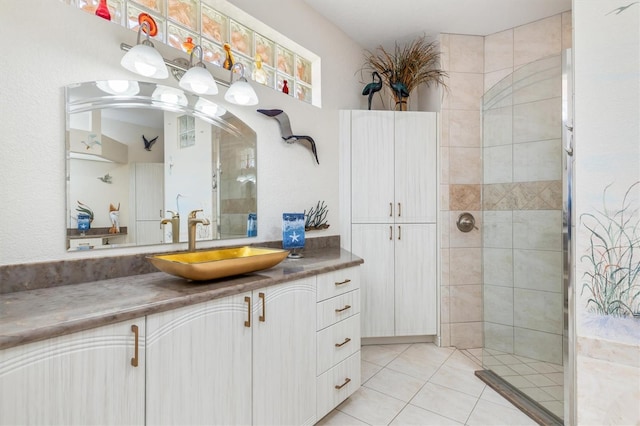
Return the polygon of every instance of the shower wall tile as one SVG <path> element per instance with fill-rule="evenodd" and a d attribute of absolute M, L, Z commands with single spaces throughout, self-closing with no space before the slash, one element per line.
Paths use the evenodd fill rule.
<path fill-rule="evenodd" d="M 562 49 L 568 49 L 572 47 L 572 11 L 565 12 L 561 14 L 562 35 Z"/>
<path fill-rule="evenodd" d="M 562 294 L 563 266 L 562 261 L 562 257 L 558 251 L 524 250 L 517 249 L 513 251 L 514 274 L 514 286 L 518 288 L 529 289 L 533 289 Z"/>
<path fill-rule="evenodd" d="M 510 183 L 514 180 L 513 175 L 514 171 L 513 158 L 513 145 L 503 145 L 499 146 L 490 146 L 483 149 L 483 184 Z"/>
<path fill-rule="evenodd" d="M 483 322 L 467 322 L 463 323 L 450 323 L 451 341 L 451 345 L 459 349 L 480 348 L 483 344 Z"/>
<path fill-rule="evenodd" d="M 441 250 L 441 271 L 442 269 L 441 284 L 443 286 L 448 286 L 450 282 L 449 273 L 450 275 L 450 249 L 446 248 Z"/>
<path fill-rule="evenodd" d="M 451 323 L 478 322 L 483 320 L 482 285 L 474 285 L 450 286 L 450 304 L 451 308 L 449 313 Z"/>
<path fill-rule="evenodd" d="M 541 59 L 515 71 L 513 74 L 513 104 L 519 104 L 547 99 L 557 97 L 562 88 L 561 71 L 561 59 L 558 54 L 549 58 Z"/>
<path fill-rule="evenodd" d="M 562 211 L 557 211 L 539 210 L 537 211 L 513 211 L 513 234 L 514 248 L 527 249 L 549 250 L 562 251 Z"/>
<path fill-rule="evenodd" d="M 513 131 L 512 127 L 513 117 L 513 110 L 511 106 L 506 106 L 508 107 L 497 108 L 485 111 L 483 118 L 484 147 L 511 145 L 513 140 Z"/>
<path fill-rule="evenodd" d="M 485 55 L 484 60 L 484 72 L 488 73 L 507 68 L 512 68 L 513 66 L 514 50 L 514 33 L 512 28 L 508 30 L 492 34 L 485 37 L 484 51 Z"/>
<path fill-rule="evenodd" d="M 511 211 L 484 211 L 483 216 L 484 230 L 483 234 L 484 248 L 501 248 L 510 249 L 512 246 L 512 229 L 513 215 Z"/>
<path fill-rule="evenodd" d="M 479 110 L 449 110 L 449 145 L 457 147 L 481 147 L 481 118 Z"/>
<path fill-rule="evenodd" d="M 514 66 L 517 67 L 545 57 L 560 53 L 562 44 L 561 25 L 561 15 L 554 15 L 554 16 L 514 28 Z"/>
<path fill-rule="evenodd" d="M 480 36 L 461 35 L 455 34 L 449 34 L 449 70 L 455 72 L 480 73 L 484 73 L 484 37 Z"/>
<path fill-rule="evenodd" d="M 481 185 L 471 185 L 473 184 L 459 185 L 453 184 L 449 186 L 449 203 L 450 209 L 457 210 L 481 210 Z"/>
<path fill-rule="evenodd" d="M 512 326 L 487 322 L 485 322 L 484 346 L 486 349 L 509 353 L 513 353 L 514 349 L 514 329 Z"/>
<path fill-rule="evenodd" d="M 450 154 L 449 153 L 450 148 L 448 147 L 441 147 L 440 152 L 440 170 L 441 168 L 440 177 L 440 184 L 449 184 L 450 180 L 449 179 L 450 170 L 449 161 Z"/>
<path fill-rule="evenodd" d="M 449 277 L 451 286 L 474 284 L 482 284 L 482 273 L 481 248 L 450 248 L 450 266 Z"/>
<path fill-rule="evenodd" d="M 557 334 L 562 334 L 563 328 L 563 294 L 557 293 L 516 288 L 514 291 L 514 325 L 517 327 Z"/>
<path fill-rule="evenodd" d="M 521 182 L 517 183 L 490 183 L 483 185 L 483 197 L 482 204 L 485 211 L 529 210 L 558 210 L 562 209 L 562 181 L 556 181 Z"/>
<path fill-rule="evenodd" d="M 514 322 L 514 288 L 490 285 L 485 283 L 483 295 L 484 307 L 483 311 L 484 315 L 484 321 L 492 323 L 510 326 L 513 326 Z"/>
<path fill-rule="evenodd" d="M 484 74 L 484 87 L 489 89 L 496 87 L 502 87 L 501 81 L 509 76 L 508 80 L 512 80 L 510 77 L 514 68 L 506 68 L 503 69 L 487 73 Z M 505 98 L 509 105 L 510 102 L 508 97 L 510 94 L 511 90 L 507 91 L 509 92 L 495 90 L 497 91 L 493 92 L 494 98 L 491 98 L 492 106 L 504 106 Z M 485 102 L 490 101 L 487 97 L 487 93 L 485 90 Z M 499 105 L 497 104 L 498 100 L 501 101 Z"/>
<path fill-rule="evenodd" d="M 440 64 L 442 69 L 446 71 L 450 71 L 450 63 L 449 56 L 450 58 L 449 49 L 449 45 L 450 35 L 446 33 L 441 33 L 439 41 L 440 49 Z"/>
<path fill-rule="evenodd" d="M 475 110 L 479 110 L 483 93 L 484 77 L 482 73 L 469 73 L 449 72 L 449 92 L 445 97 L 443 108 L 452 109 Z"/>
<path fill-rule="evenodd" d="M 464 211 L 449 211 L 449 225 L 444 224 L 443 228 L 448 228 L 449 232 L 449 244 L 451 248 L 481 248 L 482 244 L 482 234 L 479 230 L 483 229 L 482 218 L 482 211 L 468 211 L 474 216 L 476 223 L 476 227 L 479 228 L 466 233 L 462 232 L 457 228 L 456 223 L 459 216 Z"/>
<path fill-rule="evenodd" d="M 439 115 L 440 124 L 439 122 L 440 134 L 440 147 L 450 146 L 450 110 L 442 109 Z"/>
<path fill-rule="evenodd" d="M 449 210 L 450 208 L 450 196 L 449 198 L 450 185 L 440 185 L 440 202 L 441 210 Z"/>
<path fill-rule="evenodd" d="M 450 211 L 441 211 L 439 218 L 439 222 L 446 226 L 440 226 L 441 249 L 442 248 L 448 249 L 450 246 L 450 233 L 447 225 L 450 219 Z"/>
<path fill-rule="evenodd" d="M 513 270 L 514 266 L 513 255 L 513 250 L 509 248 L 491 248 L 485 247 L 483 250 L 483 276 L 485 285 L 489 284 L 492 285 L 513 287 L 514 279 L 514 275 Z"/>
<path fill-rule="evenodd" d="M 560 139 L 552 139 L 548 140 L 517 144 L 513 145 L 513 182 L 520 182 L 562 180 L 562 164 L 560 160 L 562 153 L 562 143 Z"/>
<path fill-rule="evenodd" d="M 561 97 L 549 99 L 524 104 L 514 105 L 513 110 L 513 142 L 517 143 L 561 138 Z"/>
<path fill-rule="evenodd" d="M 440 298 L 441 296 L 441 323 L 450 323 L 450 286 L 444 284 L 441 288 Z"/>
<path fill-rule="evenodd" d="M 442 323 L 440 327 L 440 346 L 443 347 L 448 347 L 452 346 L 451 341 L 450 324 L 446 324 Z"/>
<path fill-rule="evenodd" d="M 449 184 L 477 184 L 481 183 L 482 174 L 481 169 L 481 148 L 471 148 L 449 147 Z"/>
<path fill-rule="evenodd" d="M 537 331 L 516 327 L 514 327 L 514 354 L 538 360 L 559 364 L 562 364 L 562 335 Z"/>
<path fill-rule="evenodd" d="M 504 70 L 508 73 L 492 86 L 485 85 L 486 91 L 483 97 L 482 110 L 486 112 L 491 109 L 507 107 L 512 105 L 512 69 L 511 68 Z"/>

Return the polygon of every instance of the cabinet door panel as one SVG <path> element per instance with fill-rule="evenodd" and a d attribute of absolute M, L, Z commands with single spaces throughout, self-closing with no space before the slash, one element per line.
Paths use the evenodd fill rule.
<path fill-rule="evenodd" d="M 110 424 L 143 425 L 145 421 L 144 388 L 145 380 L 144 319 L 138 319 L 32 343 L 0 351 L 0 425 L 22 424 L 94 425 Z M 138 367 L 130 363 L 135 354 L 135 336 L 131 329 L 132 325 L 138 326 Z"/>
<path fill-rule="evenodd" d="M 387 111 L 352 111 L 352 133 L 351 148 L 352 168 L 351 172 L 352 186 L 352 223 L 387 223 L 393 221 L 394 180 L 393 171 L 393 157 L 394 133 L 393 112 Z"/>
<path fill-rule="evenodd" d="M 394 336 L 394 245 L 393 236 L 395 232 L 393 225 L 373 224 L 352 224 L 352 252 L 366 261 L 361 267 L 361 311 L 362 337 Z"/>
<path fill-rule="evenodd" d="M 147 316 L 147 424 L 157 425 L 166 424 L 251 424 L 251 328 L 245 327 L 244 322 L 248 317 L 248 305 L 243 298 L 251 293 L 244 293 L 178 309 Z"/>
<path fill-rule="evenodd" d="M 316 369 L 315 365 L 316 347 L 316 276 L 270 287 L 253 292 L 253 317 L 252 321 L 253 341 L 253 424 L 291 425 L 314 424 L 316 414 Z"/>
<path fill-rule="evenodd" d="M 134 168 L 135 172 L 135 198 L 136 220 L 155 220 L 159 222 L 163 217 L 164 193 L 163 189 L 164 185 L 164 165 L 161 163 L 136 163 Z"/>
<path fill-rule="evenodd" d="M 435 223 L 437 216 L 437 152 L 436 113 L 397 112 L 396 116 L 395 133 L 395 221 L 405 223 Z"/>
<path fill-rule="evenodd" d="M 395 246 L 395 335 L 399 336 L 436 334 L 437 317 L 436 308 L 437 304 L 436 291 L 436 224 L 405 224 L 396 225 L 396 229 L 400 228 Z"/>

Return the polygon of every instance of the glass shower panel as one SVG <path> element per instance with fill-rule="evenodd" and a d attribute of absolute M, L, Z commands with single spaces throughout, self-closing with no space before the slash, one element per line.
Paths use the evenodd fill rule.
<path fill-rule="evenodd" d="M 559 417 L 563 417 L 563 267 L 562 240 L 562 85 L 560 56 L 553 56 L 533 62 L 518 69 L 487 91 L 483 99 L 483 180 L 482 191 L 483 225 L 483 270 L 484 332 L 483 366 Z"/>

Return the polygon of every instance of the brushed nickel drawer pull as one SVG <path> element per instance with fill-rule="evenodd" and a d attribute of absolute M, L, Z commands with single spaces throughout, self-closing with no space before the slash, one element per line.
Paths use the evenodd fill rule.
<path fill-rule="evenodd" d="M 401 226 L 398 226 L 398 240 L 401 240 Z"/>
<path fill-rule="evenodd" d="M 247 304 L 247 319 L 244 323 L 244 326 L 247 327 L 251 327 L 251 299 L 249 296 L 245 296 L 244 300 Z"/>
<path fill-rule="evenodd" d="M 347 284 L 351 282 L 350 278 L 345 280 L 340 282 L 337 282 L 333 283 L 337 286 Z"/>
<path fill-rule="evenodd" d="M 349 383 L 350 383 L 351 379 L 347 377 L 342 385 L 335 385 L 335 389 L 338 390 L 342 389 L 345 386 Z"/>
<path fill-rule="evenodd" d="M 401 203 L 398 203 L 398 217 L 401 217 Z"/>
<path fill-rule="evenodd" d="M 351 308 L 351 306 L 349 305 L 345 305 L 345 307 L 341 309 L 335 309 L 335 312 L 338 313 L 342 312 Z"/>
<path fill-rule="evenodd" d="M 131 325 L 131 330 L 134 334 L 134 356 L 131 360 L 131 365 L 134 367 L 138 367 L 139 353 L 138 351 L 139 347 L 139 330 L 137 325 Z"/>
<path fill-rule="evenodd" d="M 389 217 L 393 217 L 393 204 L 391 201 L 389 204 L 390 208 L 390 212 Z"/>
<path fill-rule="evenodd" d="M 389 226 L 390 233 L 389 240 L 392 240 L 393 238 L 393 227 L 391 226 Z"/>
<path fill-rule="evenodd" d="M 336 342 L 335 347 L 341 347 L 351 341 L 351 339 L 349 338 L 345 338 L 345 340 L 341 343 L 337 343 Z"/>

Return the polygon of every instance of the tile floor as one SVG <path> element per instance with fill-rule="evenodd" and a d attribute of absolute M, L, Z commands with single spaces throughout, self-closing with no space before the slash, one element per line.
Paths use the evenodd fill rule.
<path fill-rule="evenodd" d="M 321 420 L 317 425 L 507 425 L 511 426 L 537 425 L 534 421 L 518 410 L 474 375 L 474 371 L 481 368 L 476 358 L 472 353 L 451 348 L 440 348 L 431 343 L 372 345 L 362 347 L 362 387 L 348 399 Z"/>

